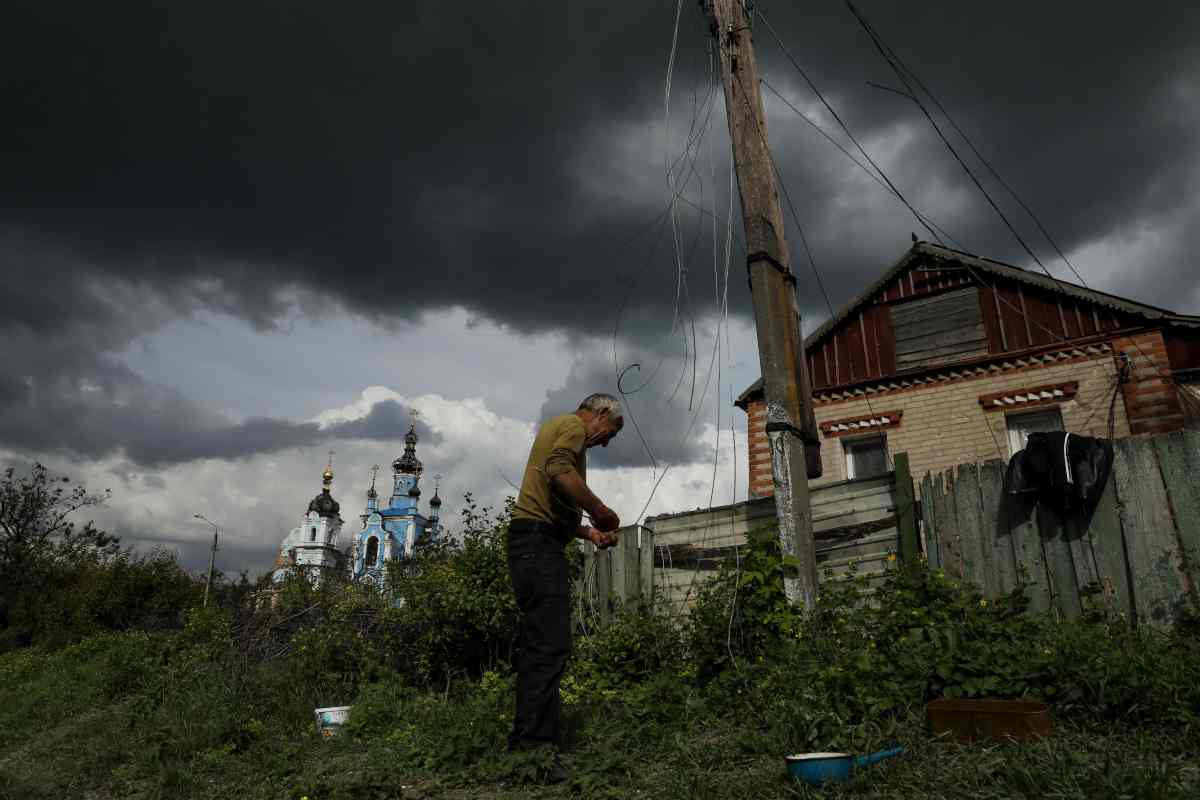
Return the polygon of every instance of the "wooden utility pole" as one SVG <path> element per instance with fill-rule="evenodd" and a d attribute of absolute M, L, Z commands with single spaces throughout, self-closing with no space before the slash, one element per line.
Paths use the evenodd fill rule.
<path fill-rule="evenodd" d="M 719 52 L 728 124 L 743 216 L 748 268 L 753 301 L 767 415 L 766 430 L 771 449 L 774 491 L 781 550 L 785 558 L 792 555 L 799 566 L 785 566 L 785 589 L 789 602 L 812 608 L 818 591 L 815 552 L 807 479 L 811 471 L 819 475 L 819 460 L 814 464 L 806 461 L 804 429 L 811 431 L 812 412 L 800 326 L 798 304 L 771 155 L 769 150 L 756 61 L 745 0 L 705 0 L 704 5 Z"/>
<path fill-rule="evenodd" d="M 215 555 L 218 549 L 218 528 L 216 524 L 207 519 L 204 515 L 198 514 L 194 514 L 194 518 L 202 520 L 212 526 L 214 531 L 210 556 L 210 560 L 204 592 L 203 599 L 203 607 L 207 607 L 209 594 L 214 575 L 215 561 Z"/>

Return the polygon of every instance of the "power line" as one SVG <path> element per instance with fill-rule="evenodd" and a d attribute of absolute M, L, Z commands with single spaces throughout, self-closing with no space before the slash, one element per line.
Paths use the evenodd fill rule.
<path fill-rule="evenodd" d="M 866 160 L 876 169 L 892 191 L 911 212 L 917 220 L 930 234 L 932 238 L 940 243 L 943 243 L 936 231 L 932 228 L 908 201 L 894 184 L 879 167 L 854 136 L 847 125 L 828 102 L 814 83 L 792 55 L 760 8 L 756 7 L 758 16 L 764 23 L 779 47 L 798 72 Z"/>
<path fill-rule="evenodd" d="M 930 90 L 916 73 L 902 61 L 891 46 L 883 42 L 889 52 L 901 67 L 930 99 L 991 175 L 1010 195 L 1028 215 L 1058 255 L 1080 282 L 1086 284 L 1083 278 L 1032 209 L 1004 179 L 979 150 L 950 114 L 934 93 Z M 915 102 L 913 95 L 875 84 L 871 84 L 878 88 L 892 91 Z"/>
<path fill-rule="evenodd" d="M 903 198 L 897 195 L 889 185 L 875 172 L 868 168 L 817 123 L 790 101 L 778 90 L 765 79 L 760 76 L 760 82 L 791 110 L 832 144 L 869 177 L 895 197 L 903 202 Z M 965 247 L 943 228 L 928 216 L 918 211 L 920 218 L 958 248 L 965 250 Z"/>
<path fill-rule="evenodd" d="M 794 204 L 788 191 L 784 179 L 772 152 L 761 124 L 756 124 L 756 130 L 762 142 L 781 191 L 786 201 L 817 284 L 824 300 L 831 320 L 835 315 L 829 296 L 826 290 L 805 235 Z M 745 103 L 750 104 L 750 96 L 739 73 L 736 79 Z M 864 400 L 870 413 L 873 417 L 874 413 L 869 398 L 864 395 Z M 803 337 L 801 332 L 801 357 L 806 358 L 807 354 L 803 352 Z"/>
<path fill-rule="evenodd" d="M 1061 281 L 1050 272 L 1024 240 L 951 144 L 918 96 L 916 91 L 906 78 L 906 74 L 911 75 L 917 83 L 921 83 L 914 72 L 905 65 L 864 16 L 853 4 L 852 0 L 844 0 L 847 6 L 895 74 L 908 90 L 909 96 L 918 106 L 944 144 L 974 183 L 1014 236 L 1022 247 L 1059 290 L 1065 292 Z M 1167 375 L 1155 360 L 1146 355 L 1136 340 L 1131 338 L 1130 342 L 1138 353 L 1164 381 L 1175 385 L 1174 375 Z M 1087 283 L 1049 236 L 1034 215 L 1035 221 L 1079 280 L 1085 289 L 1091 290 Z M 1032 217 L 1032 211 L 1022 202 L 1021 204 Z M 1176 383 L 1176 395 L 1187 394 L 1180 391 Z M 959 129 L 960 135 L 970 144 L 969 140 Z M 985 159 L 979 156 L 981 161 L 990 168 Z M 953 126 L 953 120 L 946 114 Z M 934 96 L 925 89 L 931 98 Z"/>
<path fill-rule="evenodd" d="M 920 100 L 906 77 L 904 72 L 892 58 L 880 38 L 850 0 L 845 0 L 846 4 L 871 39 L 882 56 L 908 90 L 910 94 L 939 137 L 965 172 L 1016 239 L 1020 245 L 1042 269 L 1047 270 L 1036 254 L 1023 238 L 974 173 L 958 153 Z"/>

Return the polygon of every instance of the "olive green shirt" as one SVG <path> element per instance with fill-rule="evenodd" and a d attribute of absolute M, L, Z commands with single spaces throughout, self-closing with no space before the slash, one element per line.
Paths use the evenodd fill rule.
<path fill-rule="evenodd" d="M 543 424 L 535 437 L 523 476 L 520 492 L 512 515 L 514 519 L 526 519 L 544 522 L 561 529 L 565 535 L 572 536 L 580 524 L 582 516 L 581 509 L 554 485 L 552 478 L 573 470 L 586 481 L 586 430 L 583 421 L 573 413 L 551 418 Z"/>

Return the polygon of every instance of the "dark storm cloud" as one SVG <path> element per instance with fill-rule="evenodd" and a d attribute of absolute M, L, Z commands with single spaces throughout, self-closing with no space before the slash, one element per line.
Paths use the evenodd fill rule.
<path fill-rule="evenodd" d="M 317 423 L 255 417 L 237 423 L 198 406 L 171 388 L 145 382 L 126 368 L 101 357 L 86 371 L 45 371 L 28 377 L 28 397 L 0 407 L 0 441 L 7 447 L 28 452 L 56 452 L 93 459 L 122 452 L 132 464 L 120 466 L 118 474 L 127 480 L 131 467 L 161 467 L 203 458 L 234 459 L 317 443 L 346 439 L 401 440 L 409 428 L 409 411 L 393 400 L 378 402 L 364 418 L 320 427 Z M 418 422 L 418 433 L 426 441 L 438 441 L 437 435 Z"/>
<path fill-rule="evenodd" d="M 613 315 L 621 309 L 618 339 L 651 354 L 672 352 L 676 317 L 711 309 L 711 233 L 708 219 L 691 208 L 723 197 L 724 109 L 706 119 L 706 26 L 695 3 L 684 3 L 672 98 L 672 131 L 710 124 L 718 161 L 707 163 L 708 142 L 696 147 L 676 230 L 686 272 L 680 272 L 662 213 L 668 199 L 660 119 L 675 4 L 523 3 L 428 4 L 232 3 L 44 3 L 23 1 L 8 5 L 0 36 L 0 263 L 6 282 L 0 297 L 0 445 L 53 448 L 93 456 L 121 449 L 143 466 L 246 454 L 307 443 L 332 434 L 305 423 L 264 418 L 233 424 L 165 388 L 149 385 L 108 358 L 139 335 L 202 308 L 233 314 L 263 328 L 277 324 L 298 292 L 302 308 L 342 307 L 385 323 L 456 304 L 521 331 L 558 329 L 590 343 L 613 335 Z M 1172 306 L 1194 289 L 1192 214 L 1200 165 L 1197 107 L 1199 9 L 1194 4 L 1050 4 L 864 3 L 875 26 L 934 91 L 1068 251 L 1111 235 L 1151 230 L 1155 247 L 1113 280 L 1136 297 Z M 1025 263 L 1023 254 L 908 100 L 867 85 L 897 82 L 842 4 L 758 4 L 862 140 L 891 165 L 892 178 L 972 252 Z M 854 167 L 766 93 L 773 147 L 835 307 L 901 255 L 918 223 L 883 193 L 863 195 Z M 765 77 L 799 103 L 813 100 L 760 23 L 755 31 Z M 789 222 L 805 312 L 813 320 L 827 313 Z M 605 371 L 597 364 L 580 370 L 545 406 L 575 403 Z M 748 315 L 745 282 L 735 249 L 730 296 L 733 315 Z M 1050 252 L 1009 200 L 1005 208 L 1047 260 Z M 613 463 L 639 463 L 623 434 Z M 382 418 L 347 424 L 396 431 L 406 426 Z M 670 432 L 675 413 L 648 420 Z M 683 444 L 667 454 L 684 460 L 695 454 Z"/>
<path fill-rule="evenodd" d="M 664 355 L 648 350 L 622 352 L 622 364 L 625 374 L 620 383 L 626 394 L 623 398 L 625 424 L 620 434 L 605 447 L 589 449 L 588 464 L 598 467 L 637 467 L 692 463 L 713 458 L 712 449 L 697 439 L 706 423 L 715 425 L 716 377 L 707 380 L 711 351 L 699 354 L 694 375 L 690 358 L 684 359 L 681 352 Z M 563 386 L 549 392 L 539 415 L 540 420 L 574 411 L 585 397 L 597 391 L 620 396 L 611 358 L 580 359 L 572 368 Z M 728 425 L 730 411 L 722 407 L 722 427 Z"/>
<path fill-rule="evenodd" d="M 621 123 L 650 124 L 658 120 L 674 4 L 665 1 L 622 8 L 592 2 L 433 5 L 293 3 L 124 4 L 119 11 L 87 3 L 21 3 L 7 14 L 0 58 L 7 123 L 0 135 L 4 222 L 72 242 L 94 263 L 163 286 L 197 278 L 218 278 L 222 289 L 208 300 L 251 318 L 270 319 L 274 290 L 286 283 L 319 288 L 364 313 L 387 318 L 397 309 L 392 289 L 426 309 L 458 303 L 522 328 L 584 329 L 607 314 L 619 291 L 606 278 L 618 241 L 649 219 L 667 196 L 663 180 L 651 196 L 596 197 L 581 187 L 629 167 L 630 155 L 606 148 Z M 1187 37 L 1200 20 L 1192 5 L 1141 6 L 1135 18 L 1120 4 L 888 4 L 862 3 L 874 23 L 1038 209 L 1068 249 L 1128 220 L 1169 208 L 1194 182 L 1155 191 L 1196 159 L 1195 116 L 1179 92 L 1196 78 L 1196 50 Z M 896 82 L 841 3 L 767 4 L 761 7 L 862 137 L 906 121 L 920 130 L 905 175 L 967 185 L 909 102 L 866 85 Z M 815 167 L 788 161 L 836 300 L 904 248 L 901 239 L 882 252 L 848 253 L 821 236 L 839 176 L 807 181 Z M 705 27 L 698 7 L 685 2 L 674 95 L 677 128 L 704 93 Z M 972 249 L 1001 257 L 1023 257 L 979 200 L 973 198 L 957 230 Z M 800 85 L 760 24 L 757 36 L 766 75 L 780 85 Z M 658 168 L 665 158 L 647 153 L 644 167 Z M 841 159 L 823 143 L 822 160 Z"/>

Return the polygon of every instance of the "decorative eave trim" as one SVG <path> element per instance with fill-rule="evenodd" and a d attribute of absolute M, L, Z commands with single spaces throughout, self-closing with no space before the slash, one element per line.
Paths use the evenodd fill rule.
<path fill-rule="evenodd" d="M 893 377 L 843 390 L 819 391 L 813 394 L 814 404 L 821 406 L 923 390 L 943 385 L 1054 366 L 1096 360 L 1111 356 L 1113 349 L 1109 342 L 1097 342 L 1092 344 L 1015 357 L 999 358 L 991 362 L 972 364 L 958 367 L 952 366 L 919 375 Z"/>
<path fill-rule="evenodd" d="M 1057 404 L 1074 398 L 1078 390 L 1078 380 L 1062 383 L 1038 386 L 1032 388 L 992 393 L 979 396 L 978 400 L 984 411 L 1004 411 L 1020 408 Z"/>
<path fill-rule="evenodd" d="M 903 410 L 893 410 L 869 415 L 862 415 L 836 420 L 821 422 L 819 426 L 821 433 L 827 438 L 885 430 L 900 426 Z"/>

